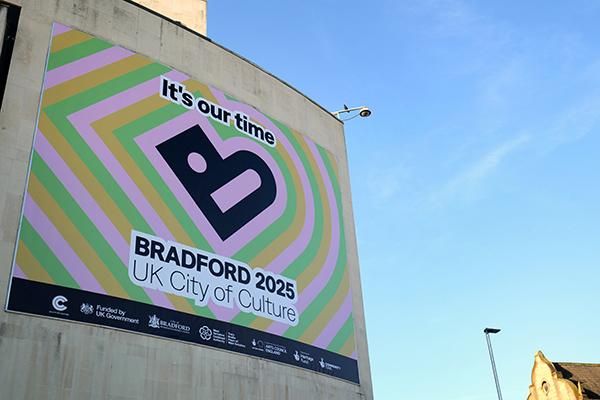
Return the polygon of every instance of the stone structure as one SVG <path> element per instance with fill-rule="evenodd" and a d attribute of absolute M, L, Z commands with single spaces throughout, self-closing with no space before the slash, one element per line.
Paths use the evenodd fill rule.
<path fill-rule="evenodd" d="M 538 351 L 535 355 L 534 365 L 532 371 L 532 383 L 529 388 L 529 394 L 526 400 L 585 400 L 600 399 L 600 364 L 561 362 L 552 362 L 546 358 L 542 352 Z"/>
<path fill-rule="evenodd" d="M 335 155 L 339 166 L 340 191 L 344 200 L 343 217 L 346 237 L 357 354 L 361 384 L 357 385 L 321 374 L 257 358 L 196 345 L 95 326 L 0 311 L 0 399 L 72 399 L 240 399 L 373 399 L 368 352 L 343 129 L 342 124 L 328 112 L 287 84 L 230 51 L 193 32 L 204 33 L 205 1 L 138 1 L 146 6 L 165 13 L 190 29 L 171 22 L 128 0 L 12 0 L 12 6 L 21 10 L 0 115 L 0 298 L 6 298 L 37 116 L 52 23 L 56 21 L 117 44 L 184 72 L 205 82 L 232 94 L 309 137 Z M 167 4 L 187 4 L 181 14 Z"/>

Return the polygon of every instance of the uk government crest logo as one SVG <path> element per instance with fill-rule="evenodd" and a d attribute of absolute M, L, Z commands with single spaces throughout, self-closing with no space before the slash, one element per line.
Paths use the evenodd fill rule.
<path fill-rule="evenodd" d="M 94 312 L 94 308 L 93 305 L 86 303 L 82 303 L 80 308 L 80 312 L 86 315 L 89 315 L 93 313 Z"/>

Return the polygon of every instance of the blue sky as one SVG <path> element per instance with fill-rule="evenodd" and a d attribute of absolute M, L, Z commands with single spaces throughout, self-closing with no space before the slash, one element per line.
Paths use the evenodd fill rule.
<path fill-rule="evenodd" d="M 480 400 L 496 398 L 483 331 L 486 325 L 504 329 L 493 340 L 504 399 L 526 399 L 534 353 L 540 348 L 553 361 L 600 362 L 600 304 L 597 293 L 600 276 L 600 39 L 600 2 L 484 1 L 439 0 L 379 1 L 236 2 L 229 0 L 208 2 L 208 35 L 214 40 L 259 64 L 332 111 L 346 105 L 367 105 L 375 111 L 370 119 L 356 119 L 346 123 L 346 131 L 374 388 L 376 399 L 442 398 L 456 400 Z"/>

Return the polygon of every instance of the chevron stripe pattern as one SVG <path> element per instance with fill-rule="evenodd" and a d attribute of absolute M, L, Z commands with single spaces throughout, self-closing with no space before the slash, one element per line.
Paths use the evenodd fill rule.
<path fill-rule="evenodd" d="M 146 57 L 55 22 L 46 73 L 13 274 L 19 278 L 109 295 L 223 321 L 279 335 L 356 359 L 352 303 L 337 165 L 333 155 L 301 134 L 226 94 Z M 189 299 L 138 286 L 129 281 L 128 266 L 131 230 L 144 232 L 241 261 L 296 280 L 299 296 L 296 306 L 300 314 L 298 326 L 292 326 L 210 303 L 202 308 Z M 214 231 L 156 151 L 156 144 L 198 124 L 210 138 L 234 149 L 242 149 L 258 155 L 272 169 L 277 188 L 276 200 L 262 213 L 228 239 L 222 240 Z M 234 112 L 241 112 L 277 136 L 277 146 L 270 147 L 242 134 L 233 127 L 216 122 L 195 111 L 161 98 L 159 91 L 161 76 L 183 83 L 190 92 Z"/>

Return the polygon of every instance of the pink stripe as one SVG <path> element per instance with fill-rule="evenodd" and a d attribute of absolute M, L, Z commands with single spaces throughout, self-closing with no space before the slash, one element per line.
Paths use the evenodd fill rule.
<path fill-rule="evenodd" d="M 163 237 L 172 240 L 173 236 L 160 217 L 152 207 L 139 188 L 118 161 L 110 150 L 91 126 L 92 123 L 145 98 L 157 93 L 159 85 L 159 78 L 154 78 L 131 89 L 104 100 L 82 110 L 68 117 L 78 132 L 92 149 L 140 212 L 153 230 Z M 181 74 L 171 74 L 170 79 L 181 78 Z"/>
<path fill-rule="evenodd" d="M 56 36 L 69 31 L 73 29 L 69 27 L 56 22 L 53 24 L 52 35 L 55 36 Z"/>
<path fill-rule="evenodd" d="M 325 348 L 328 346 L 350 316 L 352 311 L 352 295 L 349 289 L 348 292 L 342 304 L 316 340 L 312 344 L 318 347 Z"/>
<path fill-rule="evenodd" d="M 42 133 L 43 132 L 37 131 L 35 149 L 42 158 L 82 209 L 98 229 L 102 235 L 112 248 L 123 263 L 122 266 L 127 269 L 129 253 L 129 247 L 128 243 L 112 223 L 97 203 L 62 159 Z M 154 304 L 165 307 L 171 307 L 171 303 L 163 293 L 154 289 L 143 288 Z"/>
<path fill-rule="evenodd" d="M 58 258 L 69 273 L 82 289 L 106 295 L 105 291 L 71 247 L 36 203 L 28 193 L 25 203 L 24 215 L 33 227 L 52 251 L 54 255 Z"/>
<path fill-rule="evenodd" d="M 64 82 L 75 78 L 118 61 L 134 54 L 134 53 L 121 47 L 116 46 L 101 51 L 87 57 L 77 60 L 47 72 L 45 82 L 45 88 L 50 88 Z"/>
<path fill-rule="evenodd" d="M 332 275 L 337 261 L 340 241 L 340 224 L 338 211 L 338 207 L 331 182 L 328 177 L 327 171 L 319 154 L 315 144 L 311 141 L 304 138 L 303 139 L 311 151 L 316 162 L 327 192 L 327 200 L 330 206 L 330 216 L 332 227 L 330 248 L 323 266 L 316 277 L 310 283 L 299 295 L 299 300 L 296 306 L 301 314 L 307 307 L 325 287 Z M 267 330 L 272 333 L 281 335 L 290 327 L 282 323 L 275 322 Z"/>
<path fill-rule="evenodd" d="M 337 260 L 337 255 L 339 248 L 339 224 L 337 204 L 327 172 L 314 144 L 309 140 L 305 140 L 313 153 L 326 186 L 328 200 L 331 205 L 332 227 L 332 242 L 324 266 L 319 274 L 299 296 L 300 301 L 297 305 L 300 314 L 323 288 L 331 276 Z M 243 112 L 276 134 L 279 144 L 283 144 L 290 154 L 301 176 L 304 187 L 310 187 L 300 160 L 287 139 L 270 120 L 249 106 L 229 100 L 220 92 L 213 89 L 213 93 L 221 105 L 235 111 Z M 306 229 L 306 223 L 301 236 L 286 250 L 287 254 L 283 253 L 272 262 L 268 268 L 275 272 L 280 272 L 292 262 L 303 250 L 310 239 L 313 228 L 314 213 L 312 192 L 305 192 L 308 215 L 310 212 L 310 230 Z M 290 326 L 277 322 L 273 322 L 267 331 L 281 335 Z M 290 262 L 281 263 L 283 259 Z"/>
<path fill-rule="evenodd" d="M 174 194 L 217 254 L 229 256 L 233 254 L 282 214 L 287 200 L 287 193 L 284 179 L 276 163 L 264 148 L 254 141 L 244 137 L 236 137 L 223 141 L 207 119 L 196 111 L 191 110 L 136 138 L 137 143 Z M 274 174 L 277 188 L 276 198 L 273 204 L 223 243 L 199 209 L 189 194 L 156 149 L 156 145 L 195 125 L 200 125 L 217 149 L 222 157 L 226 157 L 236 151 L 242 149 L 250 151 L 260 156 L 267 164 Z M 240 311 L 235 308 L 226 308 L 210 303 L 211 309 L 220 320 L 229 321 Z"/>
<path fill-rule="evenodd" d="M 95 104 L 68 117 L 80 134 L 103 162 L 105 166 L 115 178 L 121 187 L 132 201 L 157 235 L 168 240 L 174 240 L 173 236 L 140 191 L 136 185 L 90 125 L 95 121 L 132 104 L 157 93 L 159 85 L 159 78 L 156 78 Z M 165 74 L 169 79 L 183 81 L 189 78 L 185 75 L 175 70 Z M 209 307 L 218 317 L 220 309 L 229 310 L 210 303 Z"/>
<path fill-rule="evenodd" d="M 128 263 L 129 245 L 100 207 L 47 140 L 43 134 L 38 130 L 36 138 L 36 142 L 35 149 L 40 156 L 79 205 L 110 244 L 113 249 L 125 266 Z"/>
<path fill-rule="evenodd" d="M 312 189 L 305 169 L 293 146 L 287 138 L 271 120 L 253 108 L 245 104 L 228 99 L 223 93 L 215 89 L 211 89 L 212 93 L 221 105 L 233 111 L 238 111 L 244 113 L 261 124 L 272 132 L 277 137 L 278 145 L 282 145 L 290 156 L 294 166 L 300 178 L 302 188 L 297 188 L 297 190 L 303 189 L 305 204 L 305 220 L 301 231 L 297 238 L 267 266 L 265 268 L 275 273 L 280 273 L 286 269 L 302 252 L 306 247 L 311 239 L 314 227 L 314 201 Z"/>
<path fill-rule="evenodd" d="M 12 276 L 15 277 L 20 278 L 27 279 L 27 277 L 18 264 L 15 262 L 14 264 Z"/>
<path fill-rule="evenodd" d="M 222 212 L 225 212 L 245 198 L 256 190 L 261 186 L 261 178 L 254 170 L 247 170 L 211 194 L 211 196 Z"/>
<path fill-rule="evenodd" d="M 206 117 L 195 111 L 191 110 L 178 117 L 163 124 L 136 138 L 137 143 L 182 205 L 190 217 L 196 224 L 216 253 L 227 256 L 231 256 L 255 237 L 278 218 L 283 213 L 287 200 L 287 191 L 284 178 L 274 159 L 270 155 L 262 146 L 254 141 L 244 137 L 236 137 L 223 141 Z M 260 156 L 267 164 L 274 175 L 277 189 L 276 197 L 273 204 L 223 242 L 174 173 L 156 149 L 156 145 L 195 125 L 199 124 L 216 148 L 223 159 L 238 150 L 247 150 Z"/>

